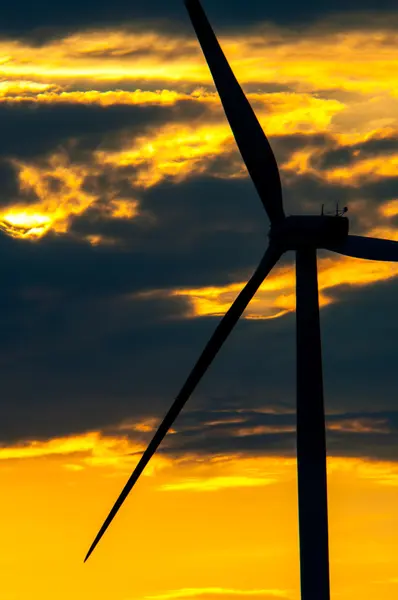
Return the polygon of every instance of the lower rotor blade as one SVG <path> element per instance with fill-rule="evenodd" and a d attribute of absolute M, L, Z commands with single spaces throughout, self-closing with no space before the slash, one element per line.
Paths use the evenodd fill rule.
<path fill-rule="evenodd" d="M 206 60 L 210 69 L 218 93 L 241 155 L 271 222 L 275 222 L 283 220 L 285 216 L 282 201 L 282 192 L 279 172 L 275 157 L 267 138 L 249 102 L 239 84 L 223 52 L 201 5 L 199 0 L 185 0 L 185 4 Z"/>
<path fill-rule="evenodd" d="M 338 245 L 326 247 L 326 249 L 351 257 L 371 260 L 393 262 L 398 262 L 398 242 L 390 240 L 383 239 L 349 235 L 344 242 Z"/>
<path fill-rule="evenodd" d="M 144 453 L 98 533 L 85 558 L 84 563 L 88 559 L 109 526 L 119 509 L 163 439 L 207 370 L 256 292 L 263 281 L 272 269 L 280 257 L 282 252 L 274 247 L 269 247 L 255 272 L 236 299 L 220 322 L 182 388 Z"/>

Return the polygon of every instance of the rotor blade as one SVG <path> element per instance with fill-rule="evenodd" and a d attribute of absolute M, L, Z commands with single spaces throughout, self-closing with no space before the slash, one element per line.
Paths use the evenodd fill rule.
<path fill-rule="evenodd" d="M 198 0 L 185 0 L 185 4 L 205 57 L 211 72 L 226 115 L 245 164 L 271 222 L 281 221 L 285 216 L 282 203 L 282 192 L 278 167 L 271 147 L 250 105 L 230 67 L 207 18 Z"/>
<path fill-rule="evenodd" d="M 398 262 L 398 242 L 390 240 L 375 238 L 349 235 L 344 242 L 338 245 L 326 247 L 326 249 L 351 257 L 371 260 L 393 262 Z"/>
<path fill-rule="evenodd" d="M 281 251 L 273 247 L 269 247 L 252 277 L 243 289 L 220 322 L 182 388 L 151 441 L 98 533 L 85 558 L 84 563 L 88 559 L 120 508 L 127 496 L 170 428 L 210 365 L 257 290 L 265 278 L 281 256 Z"/>

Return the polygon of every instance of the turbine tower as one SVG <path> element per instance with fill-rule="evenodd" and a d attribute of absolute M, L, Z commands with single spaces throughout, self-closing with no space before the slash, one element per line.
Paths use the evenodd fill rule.
<path fill-rule="evenodd" d="M 346 256 L 379 261 L 398 261 L 398 243 L 394 241 L 349 235 L 349 220 L 336 211 L 336 215 L 300 216 L 285 216 L 278 167 L 270 145 L 250 105 L 232 71 L 198 0 L 185 0 L 185 4 L 208 65 L 242 158 L 270 220 L 269 245 L 255 272 L 220 322 L 117 500 L 99 531 L 86 556 L 86 561 L 98 543 L 151 458 L 195 389 L 261 284 L 284 252 L 293 250 L 296 254 L 297 431 L 297 460 L 298 482 L 301 600 L 330 600 L 328 537 L 326 449 L 317 271 L 317 249 L 326 249 Z"/>

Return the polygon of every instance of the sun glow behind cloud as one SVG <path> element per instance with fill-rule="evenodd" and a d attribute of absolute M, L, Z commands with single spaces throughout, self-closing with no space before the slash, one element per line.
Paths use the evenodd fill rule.
<path fill-rule="evenodd" d="M 0 73 L 4 78 L 0 88 L 0 97 L 3 102 L 68 103 L 99 104 L 106 107 L 115 104 L 145 105 L 150 104 L 171 105 L 180 100 L 205 103 L 219 116 L 206 123 L 165 124 L 161 130 L 136 139 L 131 147 L 109 152 L 99 151 L 87 169 L 91 172 L 103 164 L 119 167 L 129 165 L 140 166 L 135 183 L 145 186 L 155 185 L 166 176 L 175 177 L 177 182 L 195 173 L 205 173 L 210 159 L 234 148 L 231 134 L 220 109 L 208 71 L 194 39 L 161 35 L 154 31 L 147 33 L 108 30 L 99 32 L 91 31 L 51 41 L 40 47 L 9 40 L 2 40 Z M 253 30 L 240 37 L 221 36 L 221 42 L 243 86 L 255 85 L 259 91 L 248 93 L 269 136 L 298 133 L 327 132 L 341 139 L 349 127 L 358 142 L 358 129 L 362 140 L 387 126 L 395 128 L 397 103 L 395 79 L 396 44 L 387 22 L 366 32 L 348 29 L 343 33 L 334 33 L 333 28 L 311 29 L 298 41 L 292 32 L 266 27 L 260 32 Z M 38 195 L 42 210 L 12 207 L 14 227 L 8 230 L 13 235 L 41 236 L 50 228 L 64 232 L 68 215 L 85 211 L 87 201 L 81 187 L 73 206 L 62 197 L 58 211 L 48 204 L 44 190 Z M 331 169 L 319 175 L 329 181 L 345 179 L 354 183 L 362 176 L 384 176 L 397 172 L 396 157 L 392 156 L 358 161 L 354 168 Z M 261 87 L 268 84 L 291 87 L 289 92 L 262 92 Z M 239 161 L 234 161 L 227 176 L 246 176 Z M 295 159 L 284 167 L 296 169 L 303 159 L 299 150 Z M 116 89 L 144 81 L 149 89 Z M 14 222 L 21 223 L 26 214 L 26 227 L 18 230 Z M 50 226 L 38 225 L 37 220 L 50 219 Z M 81 89 L 94 83 L 98 87 L 93 89 Z M 34 214 L 37 215 L 35 226 L 30 227 Z M 348 117 L 354 109 L 355 120 Z"/>
<path fill-rule="evenodd" d="M 232 137 L 215 95 L 207 67 L 193 39 L 161 35 L 154 31 L 147 33 L 108 30 L 99 32 L 92 31 L 51 41 L 40 47 L 27 45 L 17 41 L 2 40 L 0 74 L 7 79 L 1 83 L 0 97 L 3 102 L 32 102 L 40 104 L 73 103 L 109 105 L 172 105 L 181 100 L 206 104 L 214 116 L 206 122 L 167 123 L 152 133 L 136 137 L 131 146 L 110 152 L 101 150 L 94 154 L 91 163 L 77 168 L 57 153 L 48 160 L 49 164 L 19 164 L 22 197 L 0 215 L 3 229 L 18 237 L 39 237 L 51 229 L 60 232 L 67 231 L 69 216 L 83 213 L 97 198 L 83 190 L 85 178 L 97 174 L 103 165 L 119 168 L 133 165 L 137 169 L 131 183 L 142 187 L 154 186 L 166 177 L 173 177 L 177 183 L 195 174 L 205 173 L 214 157 L 232 151 L 230 168 L 222 177 L 245 177 L 246 173 L 236 153 Z M 249 92 L 249 96 L 268 135 L 328 132 L 340 145 L 353 143 L 347 135 L 363 140 L 387 127 L 396 127 L 395 109 L 398 105 L 394 89 L 396 46 L 387 22 L 366 32 L 347 29 L 343 35 L 326 26 L 320 37 L 315 29 L 309 29 L 299 43 L 293 33 L 266 26 L 260 33 L 253 29 L 241 37 L 221 36 L 221 42 L 243 86 L 255 85 L 258 91 L 266 84 L 290 86 L 290 92 Z M 299 150 L 288 163 L 281 165 L 282 171 L 314 172 L 326 181 L 346 181 L 356 186 L 362 177 L 380 177 L 393 175 L 397 170 L 395 155 L 359 160 L 354 166 L 332 168 L 320 174 L 308 162 L 316 150 Z M 23 204 L 23 193 L 28 188 L 37 195 L 37 203 Z M 49 176 L 58 180 L 61 190 L 56 192 L 47 185 Z M 116 89 L 144 81 L 149 89 Z M 371 101 L 374 112 L 361 114 L 361 106 L 368 108 Z M 354 108 L 356 116 L 354 129 L 348 116 Z M 97 89 L 81 89 L 96 83 Z M 126 211 L 124 216 L 131 219 L 131 211 Z M 386 122 L 385 106 L 390 108 Z M 63 164 L 54 169 L 54 162 Z M 347 134 L 347 123 L 352 131 Z"/>

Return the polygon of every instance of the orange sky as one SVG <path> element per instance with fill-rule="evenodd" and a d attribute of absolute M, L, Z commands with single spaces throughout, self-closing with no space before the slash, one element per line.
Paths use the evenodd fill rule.
<path fill-rule="evenodd" d="M 82 560 L 87 546 L 126 477 L 132 461 L 90 463 L 93 454 L 110 458 L 112 444 L 99 439 L 90 447 L 88 440 L 76 438 L 70 445 L 70 454 L 56 455 L 43 454 L 42 458 L 2 458 L 0 468 L 3 485 L 2 514 L 3 550 L 1 557 L 3 598 L 56 598 L 140 599 L 156 597 L 221 597 L 255 595 L 261 597 L 298 599 L 297 503 L 294 459 L 228 456 L 202 460 L 192 457 L 182 463 L 155 459 L 153 468 L 142 479 L 95 553 L 84 566 Z M 393 595 L 397 583 L 396 572 L 398 466 L 386 463 L 330 458 L 329 465 L 331 576 L 333 596 L 346 600 L 353 597 L 370 600 L 377 594 Z M 154 538 L 160 531 L 162 540 L 159 548 L 153 548 Z M 114 456 L 122 450 L 115 445 Z M 62 451 L 60 439 L 57 448 Z"/>
<path fill-rule="evenodd" d="M 142 450 L 142 445 L 92 432 L 81 436 L 0 448 L 2 551 L 0 555 L 1 600 L 173 600 L 242 600 L 246 598 L 297 600 L 299 596 L 296 477 L 294 461 L 280 457 L 228 455 L 219 458 L 191 456 L 179 461 L 157 457 L 87 564 L 82 561 L 91 541 L 135 462 L 127 453 Z M 25 162 L 8 157 L 19 170 L 19 195 L 0 215 L 2 229 L 10 235 L 27 238 L 25 244 L 38 243 L 46 231 L 68 232 L 68 216 L 83 213 L 98 197 L 83 187 L 88 176 L 97 176 L 103 167 L 137 166 L 135 184 L 145 190 L 170 177 L 176 185 L 194 175 L 207 172 L 211 158 L 230 152 L 228 171 L 218 175 L 225 178 L 246 177 L 195 39 L 155 33 L 128 33 L 119 30 L 79 32 L 37 47 L 16 39 L 0 41 L 0 102 L 55 104 L 59 103 L 163 105 L 172 106 L 180 100 L 208 105 L 207 119 L 166 123 L 130 140 L 122 138 L 116 150 L 97 149 L 86 164 L 73 164 L 65 148 L 55 148 L 50 157 Z M 372 138 L 398 134 L 398 49 L 388 30 L 380 26 L 369 32 L 306 29 L 300 42 L 282 29 L 249 30 L 240 37 L 220 37 L 240 81 L 252 92 L 248 94 L 267 133 L 276 136 L 325 133 L 342 149 Z M 338 600 L 393 598 L 398 594 L 397 558 L 398 532 L 398 464 L 333 457 L 329 461 L 331 573 L 332 598 Z M 361 195 L 361 181 L 393 177 L 398 174 L 398 150 L 361 159 L 353 166 L 331 167 L 321 172 L 311 161 L 319 150 L 311 146 L 296 151 L 291 160 L 281 165 L 282 177 L 309 172 L 327 183 L 345 181 L 357 191 L 356 209 L 367 206 Z M 398 267 L 333 256 L 322 256 L 318 263 L 321 307 L 333 301 L 330 291 L 340 285 L 366 286 L 397 276 Z M 261 288 L 246 314 L 253 318 L 279 317 L 295 309 L 293 268 L 278 267 Z M 191 299 L 191 318 L 224 313 L 244 283 L 243 279 L 224 286 L 170 291 Z M 393 219 L 398 213 L 398 197 L 377 208 L 378 222 L 361 220 L 361 232 L 398 239 Z M 107 197 L 110 216 L 133 219 L 140 212 L 140 201 L 115 194 Z M 125 49 L 152 48 L 140 61 L 126 57 Z M 292 91 L 267 92 L 261 85 L 289 85 Z M 33 190 L 38 198 L 37 204 L 24 203 L 25 195 Z M 154 539 L 161 534 L 161 547 L 153 550 Z M 94 57 L 106 47 L 110 57 Z M 100 236 L 90 240 L 94 244 L 104 243 Z M 167 60 L 161 57 L 165 47 L 169 52 Z M 55 192 L 51 184 L 55 179 L 59 184 Z"/>

